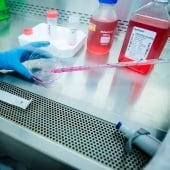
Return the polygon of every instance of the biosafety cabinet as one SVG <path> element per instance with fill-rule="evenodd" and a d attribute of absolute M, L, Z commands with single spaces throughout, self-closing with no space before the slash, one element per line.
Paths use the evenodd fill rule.
<path fill-rule="evenodd" d="M 48 169 L 52 170 L 61 169 L 102 170 L 143 169 L 150 162 L 151 157 L 141 149 L 134 144 L 131 154 L 125 151 L 125 146 L 127 139 L 125 135 L 116 128 L 116 124 L 120 121 L 129 128 L 135 130 L 142 128 L 150 132 L 152 136 L 161 141 L 163 140 L 169 128 L 170 116 L 170 93 L 169 89 L 170 85 L 170 76 L 169 63 L 155 65 L 154 69 L 150 74 L 146 75 L 139 74 L 126 68 L 98 69 L 83 71 L 61 73 L 57 79 L 51 84 L 44 86 L 27 80 L 16 73 L 11 71 L 1 70 L 0 75 L 0 90 L 2 90 L 31 101 L 26 109 L 0 101 L 0 158 L 8 158 L 15 162 L 19 163 L 20 168 L 31 170 L 39 169 L 44 170 Z M 68 28 L 68 19 L 70 15 L 75 14 L 80 18 L 79 28 L 87 37 L 88 26 L 90 17 L 98 5 L 98 0 L 40 0 L 6 0 L 6 5 L 8 10 L 9 18 L 0 22 L 0 51 L 7 50 L 20 46 L 18 38 L 23 32 L 24 28 L 28 27 L 32 28 L 41 23 L 46 23 L 45 12 L 50 9 L 58 10 L 59 15 L 57 25 Z M 115 9 L 119 17 L 115 38 L 111 51 L 108 55 L 98 56 L 88 53 L 86 49 L 86 38 L 84 44 L 74 56 L 59 59 L 64 67 L 85 65 L 113 63 L 117 62 L 118 56 L 128 24 L 129 19 L 133 11 L 150 1 L 148 0 L 118 0 Z M 168 41 L 161 55 L 162 58 L 167 58 L 170 49 L 170 45 Z"/>

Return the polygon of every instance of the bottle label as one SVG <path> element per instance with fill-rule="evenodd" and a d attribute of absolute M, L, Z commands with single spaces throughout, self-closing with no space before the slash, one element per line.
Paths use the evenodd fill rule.
<path fill-rule="evenodd" d="M 96 24 L 94 24 L 90 22 L 89 26 L 89 30 L 92 31 L 96 31 Z"/>
<path fill-rule="evenodd" d="M 105 33 L 101 33 L 100 44 L 108 44 L 109 43 L 111 38 L 111 34 L 113 34 L 113 31 L 109 32 L 109 31 Z M 101 32 L 102 32 L 102 31 L 101 30 Z"/>
<path fill-rule="evenodd" d="M 136 60 L 146 59 L 149 52 L 156 36 L 156 32 L 142 28 L 138 27 L 134 27 L 126 50 L 125 56 L 131 59 Z"/>

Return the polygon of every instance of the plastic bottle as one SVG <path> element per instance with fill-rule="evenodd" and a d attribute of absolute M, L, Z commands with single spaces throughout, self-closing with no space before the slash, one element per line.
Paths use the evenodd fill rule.
<path fill-rule="evenodd" d="M 115 13 L 114 7 L 117 2 L 117 0 L 99 0 L 99 6 L 90 19 L 88 34 L 87 41 L 87 50 L 91 53 L 99 55 L 103 55 L 109 53 L 111 47 L 113 42 L 115 32 L 117 25 L 117 20 L 118 22 L 116 11 Z"/>
<path fill-rule="evenodd" d="M 139 60 L 150 59 L 154 59 L 159 58 L 168 38 L 168 34 L 170 30 L 170 22 L 167 8 L 168 2 L 168 0 L 152 0 L 152 1 L 148 3 L 133 13 L 130 19 L 128 28 L 125 37 L 120 53 L 119 58 L 118 60 L 121 62 L 126 61 Z M 153 69 L 153 65 L 146 65 L 142 66 L 130 66 L 129 68 L 143 74 L 147 74 L 148 73 Z"/>
<path fill-rule="evenodd" d="M 50 39 L 56 39 L 56 31 L 58 30 L 56 30 L 58 15 L 58 11 L 56 10 L 49 10 L 46 12 L 46 16 L 48 28 L 48 35 Z"/>
<path fill-rule="evenodd" d="M 69 31 L 68 42 L 69 45 L 75 45 L 77 41 L 77 31 L 79 26 L 79 22 L 80 22 L 79 16 L 74 14 L 75 15 L 72 15 L 69 17 L 68 24 Z"/>

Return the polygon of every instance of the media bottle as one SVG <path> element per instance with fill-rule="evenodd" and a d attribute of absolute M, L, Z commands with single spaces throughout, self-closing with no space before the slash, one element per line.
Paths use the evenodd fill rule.
<path fill-rule="evenodd" d="M 127 30 L 120 53 L 118 61 L 120 62 L 129 61 L 134 61 L 132 60 L 138 61 L 148 59 L 155 59 L 159 58 L 161 54 L 168 39 L 168 35 L 170 30 L 170 21 L 167 8 L 168 4 L 168 0 L 152 0 L 152 1 L 143 6 L 139 9 L 134 12 L 131 17 L 129 21 L 128 29 Z M 143 74 L 147 74 L 148 73 L 153 69 L 154 65 L 145 65 L 141 66 L 130 66 L 129 68 Z"/>
<path fill-rule="evenodd" d="M 94 13 L 90 19 L 89 27 L 88 31 L 87 42 L 87 50 L 91 53 L 98 55 L 103 55 L 109 53 L 110 49 L 112 45 L 116 29 L 118 18 L 117 20 L 117 15 L 114 9 L 115 5 L 117 2 L 117 0 L 99 0 L 99 6 Z"/>

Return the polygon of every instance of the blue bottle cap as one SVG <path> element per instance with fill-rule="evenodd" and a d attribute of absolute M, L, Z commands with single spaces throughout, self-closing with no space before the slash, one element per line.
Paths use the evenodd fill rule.
<path fill-rule="evenodd" d="M 99 0 L 100 3 L 104 3 L 113 4 L 117 3 L 117 0 Z"/>
<path fill-rule="evenodd" d="M 120 129 L 120 128 L 122 125 L 121 121 L 120 123 L 119 121 L 116 126 L 116 129 Z"/>

